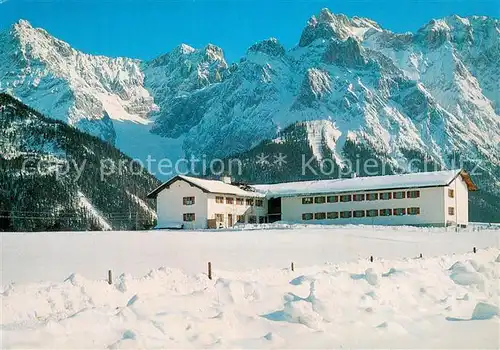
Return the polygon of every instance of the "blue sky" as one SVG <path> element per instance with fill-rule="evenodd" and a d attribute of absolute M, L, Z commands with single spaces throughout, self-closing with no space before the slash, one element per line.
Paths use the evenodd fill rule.
<path fill-rule="evenodd" d="M 53 35 L 70 43 L 73 47 L 89 53 L 150 59 L 167 52 L 182 42 L 200 48 L 210 42 L 222 47 L 229 62 L 237 61 L 254 42 L 273 36 L 288 48 L 295 45 L 308 18 L 324 7 L 328 7 L 332 12 L 367 17 L 375 20 L 385 28 L 398 32 L 414 31 L 433 18 L 438 18 L 453 14 L 464 16 L 477 14 L 498 17 L 500 13 L 498 0 L 441 1 L 393 0 L 294 1 L 196 0 L 157 0 L 153 1 L 107 0 L 96 1 L 0 0 L 0 30 L 4 30 L 20 18 L 27 19 L 36 27 L 43 27 Z"/>

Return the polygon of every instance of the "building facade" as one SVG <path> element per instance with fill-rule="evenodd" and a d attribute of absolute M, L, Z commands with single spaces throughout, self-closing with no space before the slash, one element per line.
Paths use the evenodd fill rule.
<path fill-rule="evenodd" d="M 261 223 L 266 220 L 267 204 L 263 194 L 257 192 L 247 191 L 223 181 L 207 180 L 184 176 L 177 176 L 159 187 L 147 196 L 151 198 L 157 198 L 157 213 L 158 219 L 157 228 L 181 228 L 191 229 L 224 228 L 231 227 L 238 223 Z"/>
<path fill-rule="evenodd" d="M 478 190 L 470 178 L 463 170 L 358 178 L 296 182 L 266 185 L 247 186 L 246 190 L 222 181 L 197 179 L 188 177 L 177 177 L 153 192 L 150 197 L 157 197 L 158 227 L 167 227 L 169 223 L 178 222 L 181 218 L 185 228 L 201 228 L 214 227 L 213 220 L 215 219 L 217 227 L 230 227 L 238 223 L 256 223 L 282 221 L 294 223 L 390 225 L 449 226 L 468 226 L 468 192 Z M 192 182 L 203 182 L 202 186 L 193 186 Z"/>

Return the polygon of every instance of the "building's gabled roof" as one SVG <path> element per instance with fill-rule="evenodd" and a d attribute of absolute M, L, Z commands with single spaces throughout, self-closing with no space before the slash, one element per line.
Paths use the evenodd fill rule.
<path fill-rule="evenodd" d="M 204 179 L 182 175 L 177 175 L 168 181 L 164 183 L 150 193 L 147 197 L 150 198 L 156 198 L 158 194 L 164 189 L 169 187 L 173 183 L 180 180 L 189 183 L 189 184 L 198 188 L 205 192 L 211 193 L 222 194 L 227 194 L 245 197 L 264 197 L 265 195 L 259 192 L 253 192 L 244 190 L 237 186 L 229 184 L 219 180 L 212 180 Z"/>
<path fill-rule="evenodd" d="M 449 170 L 448 171 L 426 172 L 396 175 L 348 178 L 327 180 L 304 181 L 274 184 L 252 185 L 256 190 L 265 194 L 268 198 L 297 196 L 302 195 L 330 193 L 338 193 L 358 191 L 364 191 L 402 189 L 447 186 L 460 174 L 466 183 L 469 190 L 473 191 L 477 190 L 470 177 L 464 170 Z"/>

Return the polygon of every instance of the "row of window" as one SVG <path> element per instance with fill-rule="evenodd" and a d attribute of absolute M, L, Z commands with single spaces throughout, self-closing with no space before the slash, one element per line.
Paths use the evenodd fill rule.
<path fill-rule="evenodd" d="M 253 206 L 262 207 L 263 205 L 263 200 L 261 199 L 255 199 L 247 198 L 246 200 L 243 198 L 236 198 L 236 204 L 238 205 L 242 205 L 246 204 L 248 206 Z M 234 204 L 235 200 L 235 198 L 234 197 L 230 197 L 216 196 L 216 203 L 220 204 L 224 204 L 224 200 L 226 204 Z M 183 205 L 194 205 L 195 203 L 195 199 L 194 195 L 189 197 L 183 197 Z"/>
<path fill-rule="evenodd" d="M 226 204 L 234 204 L 235 200 L 236 200 L 236 205 L 242 205 L 246 204 L 248 206 L 253 206 L 262 207 L 263 205 L 263 200 L 261 199 L 245 198 L 247 199 L 236 197 L 236 199 L 234 197 L 230 197 L 216 196 L 216 203 L 220 204 L 224 204 L 224 200 Z"/>
<path fill-rule="evenodd" d="M 266 218 L 262 216 L 250 215 L 248 217 L 248 223 L 264 223 Z M 183 221 L 186 222 L 192 222 L 196 220 L 196 216 L 195 213 L 184 213 L 183 216 Z M 216 222 L 224 222 L 224 217 L 225 215 L 221 213 L 216 213 L 215 216 Z M 245 223 L 245 215 L 237 215 L 236 218 L 238 223 Z M 233 214 L 228 214 L 231 215 Z"/>
<path fill-rule="evenodd" d="M 332 212 L 302 213 L 302 220 L 323 220 L 327 219 L 350 218 L 376 217 L 379 216 L 387 216 L 420 215 L 420 207 L 411 207 L 409 208 L 380 209 L 361 210 Z"/>
<path fill-rule="evenodd" d="M 411 191 L 401 191 L 377 193 L 358 194 L 334 195 L 325 196 L 307 197 L 302 198 L 302 204 L 316 204 L 333 203 L 342 202 L 361 201 L 388 200 L 395 199 L 416 198 L 420 198 L 420 191 L 416 190 Z"/>

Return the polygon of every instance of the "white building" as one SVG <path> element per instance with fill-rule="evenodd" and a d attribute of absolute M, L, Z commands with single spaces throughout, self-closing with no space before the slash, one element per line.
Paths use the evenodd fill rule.
<path fill-rule="evenodd" d="M 238 222 L 243 223 L 261 223 L 265 221 L 267 212 L 264 194 L 249 190 L 245 190 L 237 186 L 230 184 L 230 178 L 226 178 L 222 181 L 203 179 L 179 175 L 166 182 L 150 193 L 147 198 L 157 198 L 157 213 L 158 217 L 157 228 L 174 228 L 178 227 L 191 228 L 212 228 L 231 227 Z"/>
<path fill-rule="evenodd" d="M 468 225 L 468 191 L 478 190 L 467 173 L 461 170 L 435 172 L 328 180 L 306 181 L 265 185 L 252 185 L 245 189 L 220 181 L 198 179 L 179 175 L 158 188 L 148 196 L 157 199 L 158 227 L 167 227 L 173 223 L 185 222 L 184 227 L 204 228 L 208 226 L 207 219 L 217 219 L 217 226 L 230 227 L 238 221 L 243 222 L 272 222 L 277 221 L 328 224 L 425 225 L 431 226 Z M 193 198 L 194 204 L 186 204 L 186 198 Z M 190 213 L 194 214 L 195 221 L 191 221 Z M 258 206 L 250 204 L 258 202 Z"/>

